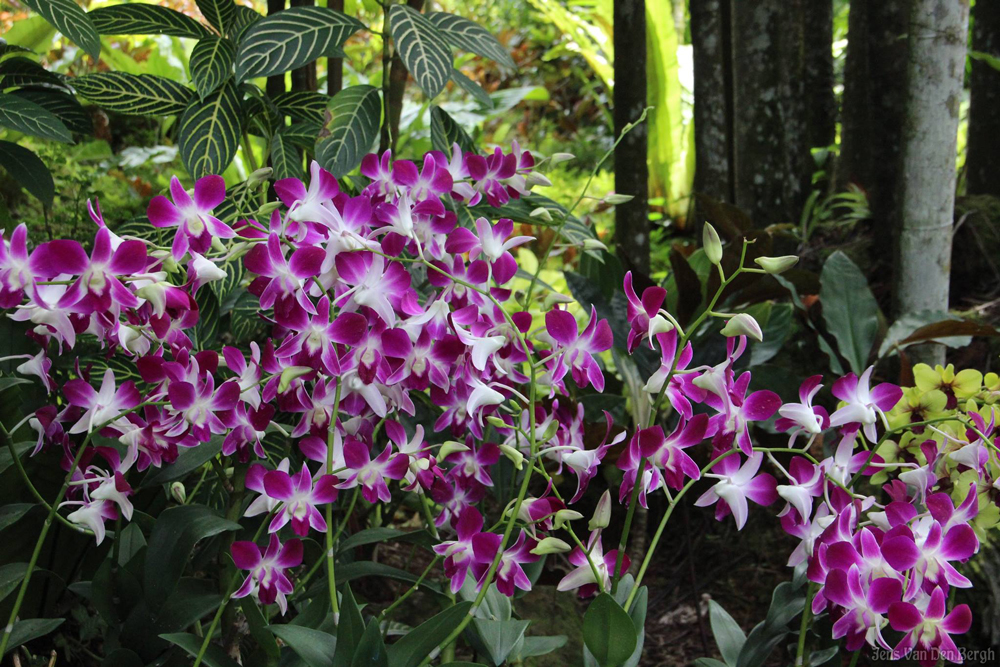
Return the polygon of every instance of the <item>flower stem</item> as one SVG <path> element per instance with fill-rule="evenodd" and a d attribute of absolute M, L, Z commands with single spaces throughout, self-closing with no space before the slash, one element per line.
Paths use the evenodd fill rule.
<path fill-rule="evenodd" d="M 811 620 L 811 607 L 813 598 L 816 592 L 817 587 L 815 583 L 810 582 L 807 588 L 807 592 L 805 604 L 802 614 L 795 664 L 795 667 L 804 667 L 804 658 L 807 634 Z"/>

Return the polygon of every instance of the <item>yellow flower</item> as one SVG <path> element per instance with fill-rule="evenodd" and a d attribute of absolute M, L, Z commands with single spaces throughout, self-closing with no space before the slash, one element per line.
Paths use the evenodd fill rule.
<path fill-rule="evenodd" d="M 886 415 L 891 429 L 899 428 L 907 424 L 936 418 L 944 416 L 944 411 L 949 398 L 941 390 L 935 389 L 923 391 L 916 387 L 904 387 L 902 400 Z"/>
<path fill-rule="evenodd" d="M 965 369 L 956 374 L 952 363 L 945 367 L 938 365 L 933 368 L 926 364 L 918 364 L 913 367 L 914 379 L 916 387 L 924 392 L 936 389 L 941 390 L 948 398 L 948 409 L 957 407 L 959 399 L 965 399 L 976 395 L 982 390 L 983 376 L 980 371 L 973 369 Z"/>

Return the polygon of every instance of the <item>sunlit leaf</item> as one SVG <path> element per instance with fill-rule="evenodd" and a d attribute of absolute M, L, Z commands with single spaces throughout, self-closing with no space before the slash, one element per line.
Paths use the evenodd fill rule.
<path fill-rule="evenodd" d="M 444 88 L 451 75 L 452 67 L 452 58 L 447 41 L 443 33 L 422 14 L 406 5 L 398 4 L 390 8 L 388 18 L 392 37 L 399 55 L 418 85 L 429 98 L 437 96 Z"/>

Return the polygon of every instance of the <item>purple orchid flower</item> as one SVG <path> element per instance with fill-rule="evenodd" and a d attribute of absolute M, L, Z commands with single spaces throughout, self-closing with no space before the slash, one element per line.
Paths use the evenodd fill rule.
<path fill-rule="evenodd" d="M 174 428 L 168 431 L 168 435 L 178 435 L 190 427 L 192 435 L 200 442 L 208 442 L 212 434 L 225 434 L 228 426 L 221 418 L 226 412 L 234 410 L 239 399 L 240 389 L 235 381 L 226 381 L 216 389 L 214 378 L 209 374 L 205 374 L 204 379 L 194 384 L 185 381 L 169 383 L 168 392 L 171 407 L 178 415 L 178 421 Z"/>
<path fill-rule="evenodd" d="M 650 322 L 656 316 L 667 295 L 666 290 L 658 286 L 652 286 L 644 289 L 641 299 L 633 289 L 632 271 L 628 271 L 624 279 L 624 290 L 628 301 L 627 310 L 627 320 L 630 326 L 630 330 L 627 342 L 627 349 L 630 354 L 636 349 L 643 339 L 648 338 L 652 350 L 652 336 L 650 336 Z M 674 359 L 671 355 L 670 362 Z"/>
<path fill-rule="evenodd" d="M 531 590 L 531 583 L 522 565 L 537 561 L 539 557 L 531 552 L 537 542 L 521 530 L 515 543 L 504 551 L 496 570 L 494 580 L 500 592 L 509 597 L 513 596 L 516 588 L 526 591 Z M 474 562 L 472 568 L 480 589 L 484 583 L 489 569 L 503 541 L 502 536 L 496 533 L 481 533 L 473 537 Z"/>
<path fill-rule="evenodd" d="M 848 426 L 862 429 L 866 438 L 873 443 L 877 441 L 876 423 L 879 416 L 892 409 L 902 397 L 902 391 L 898 386 L 888 383 L 882 383 L 870 389 L 870 380 L 874 367 L 869 367 L 859 379 L 852 372 L 836 381 L 831 390 L 834 396 L 847 404 L 830 415 L 830 427 Z"/>
<path fill-rule="evenodd" d="M 432 547 L 435 553 L 444 557 L 444 564 L 445 574 L 449 577 L 451 591 L 454 595 L 460 590 L 464 582 L 468 571 L 474 560 L 474 552 L 473 539 L 481 533 L 483 525 L 483 517 L 474 507 L 466 507 L 461 513 L 455 526 L 457 533 L 456 540 L 444 541 Z"/>
<path fill-rule="evenodd" d="M 815 375 L 804 381 L 800 387 L 799 392 L 800 403 L 787 403 L 778 408 L 780 418 L 775 421 L 775 427 L 778 431 L 785 432 L 791 431 L 788 447 L 792 448 L 798 436 L 803 433 L 808 437 L 814 437 L 830 426 L 830 419 L 826 409 L 820 406 L 813 406 L 812 401 L 815 396 L 822 388 L 822 375 Z"/>
<path fill-rule="evenodd" d="M 212 212 L 225 198 L 225 183 L 222 177 L 217 175 L 209 175 L 198 180 L 195 185 L 193 198 L 187 192 L 176 177 L 172 178 L 169 188 L 173 201 L 162 195 L 158 195 L 151 200 L 147 210 L 147 215 L 152 225 L 159 228 L 178 227 L 171 248 L 171 254 L 175 260 L 180 261 L 189 249 L 203 255 L 211 246 L 213 238 L 233 238 L 237 235 L 230 227 L 214 216 Z"/>
<path fill-rule="evenodd" d="M 706 391 L 695 384 L 697 374 L 679 372 L 686 370 L 693 357 L 693 349 L 690 342 L 686 344 L 679 356 L 676 355 L 679 339 L 677 329 L 668 332 L 655 334 L 655 338 L 661 348 L 661 365 L 648 379 L 645 390 L 653 396 L 659 395 L 661 391 L 674 409 L 678 411 L 684 419 L 691 420 L 693 413 L 692 400 L 700 401 L 705 399 Z M 670 376 L 670 383 L 664 388 L 668 376 Z"/>
<path fill-rule="evenodd" d="M 27 249 L 27 225 L 23 223 L 16 227 L 11 235 L 9 242 L 2 238 L 3 230 L 0 230 L 0 308 L 10 309 L 20 305 L 26 293 L 30 295 L 34 293 L 34 285 L 36 277 Z"/>
<path fill-rule="evenodd" d="M 748 499 L 762 506 L 770 505 L 778 499 L 775 478 L 767 473 L 757 474 L 764 457 L 763 453 L 757 452 L 750 456 L 741 467 L 738 454 L 727 456 L 714 467 L 712 472 L 703 476 L 719 480 L 715 485 L 704 493 L 695 503 L 698 508 L 716 504 L 716 519 L 721 520 L 731 511 L 739 531 L 746 525 L 748 514 Z"/>
<path fill-rule="evenodd" d="M 248 570 L 249 574 L 241 586 L 231 597 L 240 598 L 251 595 L 265 605 L 277 602 L 282 614 L 287 613 L 287 595 L 293 592 L 294 588 L 286 573 L 287 570 L 301 565 L 303 557 L 303 546 L 301 540 L 293 539 L 282 545 L 276 534 L 271 534 L 267 549 L 262 556 L 260 549 L 253 541 L 237 541 L 232 544 L 231 551 L 234 562 L 239 569 Z"/>
<path fill-rule="evenodd" d="M 377 501 L 388 502 L 392 497 L 385 479 L 402 480 L 408 471 L 408 457 L 403 454 L 392 454 L 392 444 L 387 445 L 380 455 L 373 460 L 367 445 L 354 438 L 348 438 L 344 445 L 344 454 L 347 467 L 353 472 L 345 481 L 338 484 L 338 489 L 346 489 L 361 485 L 363 498 L 372 503 Z"/>
<path fill-rule="evenodd" d="M 141 396 L 134 382 L 130 380 L 117 387 L 113 370 L 109 368 L 105 371 L 100 390 L 96 391 L 89 383 L 81 379 L 70 380 L 63 386 L 63 391 L 70 405 L 86 410 L 69 431 L 70 434 L 89 432 L 106 423 L 112 422 L 121 416 L 123 412 L 135 408 L 141 402 Z"/>
<path fill-rule="evenodd" d="M 866 641 L 872 646 L 880 645 L 888 650 L 888 645 L 882 637 L 880 631 L 884 620 L 882 615 L 889 611 L 891 605 L 899 602 L 902 592 L 902 583 L 895 578 L 879 577 L 864 585 L 857 565 L 852 565 L 848 571 L 833 569 L 828 573 L 823 591 L 826 598 L 843 608 L 844 614 L 833 624 L 833 638 L 838 639 L 846 636 L 846 647 L 848 651 L 855 651 L 862 647 Z"/>
<path fill-rule="evenodd" d="M 510 250 L 535 239 L 529 236 L 510 236 L 513 232 L 513 220 L 506 218 L 500 219 L 495 225 L 491 225 L 485 218 L 478 218 L 475 222 L 476 234 L 464 227 L 457 228 L 449 237 L 444 248 L 448 253 L 468 253 L 471 261 L 480 256 L 489 264 L 493 278 L 497 285 L 503 285 L 513 277 L 517 270 L 517 264 Z"/>
<path fill-rule="evenodd" d="M 482 443 L 477 447 L 470 437 L 467 441 L 467 449 L 449 454 L 444 461 L 455 464 L 448 473 L 453 476 L 468 479 L 473 479 L 478 483 L 484 486 L 494 486 L 489 471 L 491 467 L 499 461 L 501 452 L 495 443 Z"/>
<path fill-rule="evenodd" d="M 578 332 L 577 321 L 572 314 L 564 310 L 550 310 L 545 317 L 547 334 L 554 343 L 548 366 L 554 382 L 560 381 L 568 371 L 572 371 L 572 377 L 579 387 L 583 388 L 591 383 L 598 392 L 603 391 L 605 384 L 603 373 L 593 355 L 608 351 L 613 346 L 613 335 L 607 320 L 597 320 L 596 309 L 592 306 L 590 320 L 582 332 Z"/>
<path fill-rule="evenodd" d="M 605 554 L 603 550 L 601 534 L 601 530 L 593 530 L 588 540 L 586 552 L 579 547 L 574 548 L 568 557 L 569 562 L 576 567 L 564 576 L 557 585 L 557 590 L 562 592 L 577 589 L 580 598 L 586 598 L 597 594 L 599 589 L 609 590 L 618 555 L 618 550 L 613 550 Z M 630 559 L 625 553 L 619 574 L 626 572 L 630 566 Z M 599 588 L 594 572 L 595 568 L 600 579 L 601 588 Z"/>
<path fill-rule="evenodd" d="M 736 444 L 743 453 L 749 456 L 753 450 L 748 423 L 756 421 L 765 421 L 771 418 L 781 405 L 781 399 L 775 392 L 767 390 L 758 390 L 746 397 L 746 392 L 750 382 L 750 372 L 745 372 L 735 381 L 730 389 L 723 395 L 718 403 L 721 407 L 721 412 L 710 419 L 710 432 L 715 432 L 713 445 L 717 451 L 729 449 L 735 439 Z M 711 404 L 715 396 L 710 394 L 705 401 Z"/>
<path fill-rule="evenodd" d="M 272 231 L 265 244 L 254 245 L 244 259 L 246 268 L 259 276 L 251 284 L 250 291 L 260 298 L 261 309 L 274 308 L 278 322 L 299 330 L 305 322 L 307 314 L 314 315 L 318 313 L 303 288 L 306 281 L 319 274 L 326 253 L 320 248 L 315 246 L 298 247 L 286 260 L 280 238 Z"/>
<path fill-rule="evenodd" d="M 275 515 L 268 528 L 269 532 L 276 533 L 285 525 L 290 522 L 295 533 L 300 536 L 308 535 L 310 527 L 319 532 L 324 532 L 327 528 L 327 524 L 322 514 L 316 509 L 317 505 L 322 505 L 334 502 L 337 496 L 336 477 L 326 474 L 313 478 L 307 466 L 303 465 L 299 473 L 293 477 L 286 472 L 279 470 L 267 472 L 263 478 L 265 492 L 270 498 L 279 500 L 283 503 L 279 512 Z"/>
<path fill-rule="evenodd" d="M 958 604 L 947 614 L 945 589 L 935 588 L 929 596 L 925 596 L 918 604 L 907 602 L 895 602 L 889 607 L 888 616 L 891 627 L 906 634 L 893 650 L 893 659 L 899 660 L 907 655 L 916 647 L 922 648 L 922 655 L 918 661 L 921 667 L 932 667 L 938 663 L 940 658 L 960 665 L 963 661 L 963 657 L 951 637 L 952 634 L 964 634 L 970 629 L 972 620 L 971 610 L 967 604 Z"/>

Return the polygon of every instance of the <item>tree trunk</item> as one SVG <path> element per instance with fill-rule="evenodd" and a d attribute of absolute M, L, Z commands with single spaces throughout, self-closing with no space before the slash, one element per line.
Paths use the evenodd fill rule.
<path fill-rule="evenodd" d="M 861 187 L 867 194 L 873 219 L 873 240 L 871 258 L 876 267 L 889 260 L 885 249 L 892 247 L 895 228 L 898 224 L 895 201 L 900 173 L 899 160 L 906 95 L 907 42 L 905 38 L 908 27 L 907 0 L 853 0 L 850 6 L 843 101 L 841 154 L 837 170 L 838 187 L 842 188 L 851 183 Z"/>
<path fill-rule="evenodd" d="M 650 268 L 650 227 L 648 217 L 648 204 L 647 125 L 642 123 L 631 130 L 619 143 L 614 154 L 616 193 L 633 196 L 631 201 L 615 206 L 615 237 L 618 254 L 627 270 L 632 270 L 647 276 Z M 619 136 L 626 124 L 637 120 L 646 106 L 647 96 L 646 73 L 645 0 L 614 0 L 613 39 L 615 52 L 614 121 L 615 136 Z"/>
<path fill-rule="evenodd" d="M 758 226 L 798 220 L 808 194 L 813 168 L 807 131 L 802 48 L 803 40 L 803 0 L 739 0 L 733 3 L 734 135 L 736 140 L 734 177 L 736 204 L 749 213 Z"/>
<path fill-rule="evenodd" d="M 810 147 L 825 147 L 834 144 L 836 125 L 836 101 L 834 93 L 834 74 L 832 48 L 833 36 L 833 0 L 809 0 L 803 7 L 803 85 L 806 101 L 806 115 L 807 139 Z"/>
<path fill-rule="evenodd" d="M 332 96 L 341 90 L 343 86 L 343 58 L 327 58 L 327 95 Z M 328 8 L 343 12 L 344 10 L 344 0 L 328 0 Z"/>
<path fill-rule="evenodd" d="M 282 93 L 286 92 L 285 75 L 282 73 L 267 77 L 266 84 L 266 92 L 269 97 L 273 97 Z M 267 0 L 267 15 L 271 16 L 285 9 L 285 0 Z"/>
<path fill-rule="evenodd" d="M 291 90 L 297 92 L 308 91 L 312 92 L 317 90 L 317 66 L 315 60 L 299 68 L 294 69 L 291 73 Z M 289 0 L 289 6 L 293 7 L 314 6 L 316 0 Z"/>
<path fill-rule="evenodd" d="M 965 64 L 969 13 L 969 0 L 912 0 L 909 39 L 910 62 L 908 70 L 906 118 L 903 129 L 902 174 L 899 186 L 901 222 L 896 280 L 896 313 L 900 315 L 925 310 L 947 311 L 948 304 L 956 177 L 956 143 Z M 934 346 L 915 350 L 912 356 L 916 362 L 943 363 L 944 347 Z"/>
<path fill-rule="evenodd" d="M 694 92 L 695 169 L 694 190 L 717 200 L 732 202 L 735 198 L 732 186 L 732 87 L 730 21 L 730 0 L 690 0 L 690 27 L 693 50 Z"/>
<path fill-rule="evenodd" d="M 971 194 L 985 194 L 1000 197 L 1000 115 L 996 112 L 1000 105 L 1000 73 L 984 62 L 972 59 L 970 81 L 971 98 L 969 112 L 966 169 L 966 193 Z M 1000 57 L 1000 2 L 981 1 L 975 4 L 972 26 L 972 49 Z"/>

